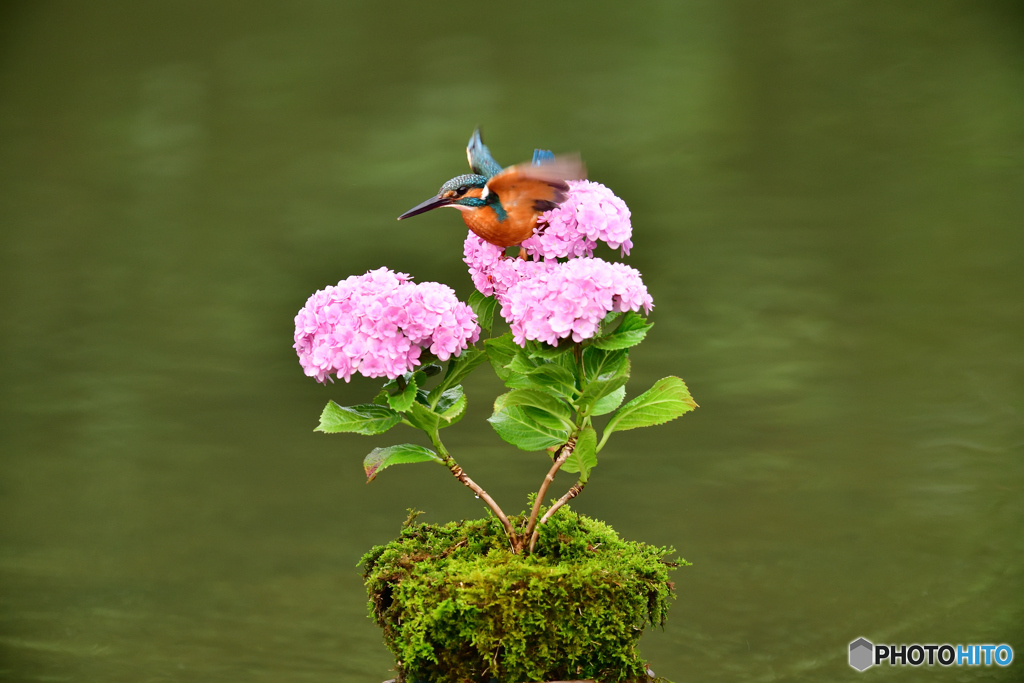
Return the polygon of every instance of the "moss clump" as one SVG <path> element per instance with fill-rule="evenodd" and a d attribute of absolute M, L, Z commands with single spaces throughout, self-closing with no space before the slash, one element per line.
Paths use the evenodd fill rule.
<path fill-rule="evenodd" d="M 608 525 L 572 512 L 565 506 L 543 526 L 534 555 L 512 555 L 500 523 L 492 518 L 437 525 L 408 523 L 397 540 L 374 548 L 362 558 L 371 616 L 383 630 L 385 642 L 397 659 L 398 681 L 441 683 L 547 681 L 551 680 L 590 679 L 605 682 L 650 681 L 636 646 L 646 624 L 663 625 L 674 585 L 668 579 L 669 570 L 685 562 L 667 561 L 674 550 L 621 540 Z"/>

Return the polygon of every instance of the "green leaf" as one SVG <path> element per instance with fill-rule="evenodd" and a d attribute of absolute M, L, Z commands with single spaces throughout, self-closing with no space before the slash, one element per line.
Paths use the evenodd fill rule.
<path fill-rule="evenodd" d="M 421 386 L 425 381 L 427 374 L 421 371 L 410 371 L 405 373 L 399 378 L 391 379 L 384 384 L 382 389 L 390 394 L 391 392 L 399 387 L 412 381 L 415 374 L 419 375 L 418 382 Z M 401 385 L 399 380 L 401 380 Z"/>
<path fill-rule="evenodd" d="M 507 367 L 512 361 L 520 350 L 513 340 L 511 332 L 507 332 L 501 336 L 485 340 L 485 348 L 487 356 L 495 372 L 502 381 L 508 380 L 512 373 Z"/>
<path fill-rule="evenodd" d="M 584 374 L 588 381 L 607 379 L 624 372 L 628 374 L 628 352 L 624 350 L 616 350 L 608 351 L 592 347 L 586 347 L 583 353 Z"/>
<path fill-rule="evenodd" d="M 418 389 L 422 382 L 426 377 L 424 373 L 418 372 L 408 377 L 405 381 L 406 382 L 404 390 L 398 392 L 388 397 L 388 402 L 391 408 L 399 412 L 404 412 L 409 410 L 416 398 Z"/>
<path fill-rule="evenodd" d="M 452 357 L 449 361 L 447 372 L 442 380 L 430 393 L 430 403 L 435 406 L 440 396 L 449 389 L 461 383 L 463 379 L 475 369 L 486 357 L 485 352 L 474 345 L 461 352 L 458 357 Z"/>
<path fill-rule="evenodd" d="M 603 336 L 609 332 L 612 327 L 612 323 L 622 315 L 622 311 L 611 311 L 603 318 L 599 326 L 596 336 L 598 337 Z"/>
<path fill-rule="evenodd" d="M 410 409 L 405 415 L 405 419 L 414 427 L 422 430 L 429 434 L 435 434 L 439 428 L 440 422 L 440 416 L 436 413 L 428 406 L 418 401 L 411 404 Z"/>
<path fill-rule="evenodd" d="M 625 315 L 617 329 L 612 333 L 594 339 L 592 345 L 600 349 L 611 350 L 628 348 L 639 344 L 644 338 L 653 325 L 646 322 L 646 318 L 630 310 Z"/>
<path fill-rule="evenodd" d="M 401 421 L 401 415 L 386 406 L 374 404 L 364 404 L 348 407 L 343 407 L 331 400 L 322 411 L 319 426 L 314 430 L 326 433 L 357 433 L 367 435 L 379 434 L 385 432 Z"/>
<path fill-rule="evenodd" d="M 576 367 L 573 355 L 561 354 L 551 359 L 540 357 L 531 357 L 528 351 L 520 349 L 513 361 L 508 365 L 513 374 L 505 384 L 511 388 L 536 388 L 556 396 L 571 398 L 577 393 L 577 385 L 575 373 Z"/>
<path fill-rule="evenodd" d="M 547 362 L 527 374 L 513 376 L 515 380 L 511 379 L 505 384 L 511 388 L 534 388 L 556 396 L 570 398 L 576 394 L 576 386 L 575 379 L 572 373 L 556 363 Z"/>
<path fill-rule="evenodd" d="M 493 296 L 487 297 L 475 289 L 470 296 L 468 303 L 477 316 L 478 323 L 482 329 L 489 332 L 492 326 L 494 314 L 497 307 L 498 303 Z"/>
<path fill-rule="evenodd" d="M 613 431 L 621 431 L 661 424 L 679 417 L 697 407 L 684 382 L 679 377 L 669 376 L 658 381 L 648 391 L 632 400 L 618 410 L 606 427 L 602 440 L 602 444 Z"/>
<path fill-rule="evenodd" d="M 629 378 L 630 366 L 627 352 L 623 350 L 607 351 L 591 347 L 584 350 L 584 371 L 586 378 L 583 393 L 578 403 L 580 411 L 588 415 L 601 415 L 616 409 L 621 401 L 621 397 L 609 407 L 607 402 L 601 404 L 601 412 L 596 412 L 598 402 L 622 390 Z"/>
<path fill-rule="evenodd" d="M 460 385 L 446 391 L 441 395 L 435 408 L 435 412 L 442 414 L 452 407 L 464 397 L 464 388 Z"/>
<path fill-rule="evenodd" d="M 527 374 L 534 371 L 546 362 L 544 359 L 531 357 L 531 355 L 523 348 L 516 346 L 515 354 L 510 362 L 506 366 L 508 370 L 515 374 Z"/>
<path fill-rule="evenodd" d="M 653 327 L 653 323 L 648 323 L 646 318 L 640 313 L 632 311 L 627 311 L 616 332 L 628 332 L 640 330 L 648 330 Z"/>
<path fill-rule="evenodd" d="M 516 390 L 501 395 L 496 398 L 494 405 L 495 414 L 501 410 L 514 409 L 521 410 L 523 416 L 548 430 L 552 430 L 559 433 L 563 432 L 570 433 L 574 426 L 571 422 L 567 422 L 561 417 L 545 409 L 530 405 L 526 402 L 519 404 L 518 397 L 514 396 Z M 531 393 L 544 395 L 543 392 L 533 391 Z M 513 405 L 507 404 L 511 397 Z"/>
<path fill-rule="evenodd" d="M 429 449 L 415 444 L 403 444 L 384 448 L 374 448 L 365 458 L 363 464 L 368 482 L 372 481 L 380 471 L 392 465 L 432 461 L 442 463 L 442 459 L 435 453 Z"/>
<path fill-rule="evenodd" d="M 567 339 L 561 346 L 552 346 L 544 342 L 528 340 L 526 344 L 526 351 L 530 358 L 534 358 L 553 359 L 570 350 L 574 347 Z"/>
<path fill-rule="evenodd" d="M 590 472 L 597 463 L 597 457 L 596 453 L 597 439 L 595 430 L 591 426 L 586 426 L 580 432 L 577 438 L 575 446 L 571 454 L 560 468 L 569 473 L 581 473 L 579 478 L 584 484 L 588 480 Z"/>
<path fill-rule="evenodd" d="M 623 375 L 605 380 L 598 380 L 588 383 L 584 393 L 581 397 L 578 406 L 579 411 L 586 415 L 593 415 L 594 408 L 597 403 L 607 396 L 613 394 L 624 386 L 628 380 L 628 376 Z"/>
<path fill-rule="evenodd" d="M 561 421 L 542 410 L 529 406 L 512 405 L 506 407 L 505 402 L 514 391 L 498 396 L 494 405 L 494 413 L 488 420 L 501 438 L 523 450 L 536 451 L 564 443 L 568 438 L 569 431 L 563 427 Z"/>
<path fill-rule="evenodd" d="M 570 354 L 556 354 L 550 359 L 538 354 L 531 355 L 530 349 L 519 347 L 512 339 L 510 332 L 502 337 L 486 341 L 488 355 L 497 375 L 512 389 L 536 389 L 557 397 L 571 398 L 577 393 L 574 373 L 566 368 L 576 366 Z"/>
<path fill-rule="evenodd" d="M 444 392 L 439 398 L 435 412 L 440 416 L 439 427 L 449 426 L 456 423 L 464 416 L 467 404 L 464 394 L 463 386 L 459 385 Z"/>
<path fill-rule="evenodd" d="M 574 427 L 570 408 L 565 402 L 549 394 L 537 390 L 527 389 L 518 389 L 507 393 L 500 397 L 502 407 L 523 406 L 534 408 L 543 414 L 536 420 L 542 424 L 551 425 L 557 428 L 563 426 L 569 429 Z M 527 412 L 532 416 L 537 416 L 532 410 Z"/>
<path fill-rule="evenodd" d="M 623 385 L 614 391 L 596 400 L 590 413 L 591 416 L 600 416 L 611 412 L 619 407 L 624 399 L 625 393 L 625 386 Z"/>

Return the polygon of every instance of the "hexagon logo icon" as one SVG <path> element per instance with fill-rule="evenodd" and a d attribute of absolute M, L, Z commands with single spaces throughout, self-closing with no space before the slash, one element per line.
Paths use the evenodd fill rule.
<path fill-rule="evenodd" d="M 849 648 L 849 665 L 857 670 L 862 672 L 873 665 L 873 644 L 862 637 L 850 643 Z"/>

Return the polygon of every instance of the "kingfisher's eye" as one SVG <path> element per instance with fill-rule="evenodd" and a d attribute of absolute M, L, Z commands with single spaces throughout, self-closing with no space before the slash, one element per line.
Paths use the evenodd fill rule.
<path fill-rule="evenodd" d="M 470 189 L 466 186 L 461 186 L 455 191 L 459 194 L 463 194 Z"/>

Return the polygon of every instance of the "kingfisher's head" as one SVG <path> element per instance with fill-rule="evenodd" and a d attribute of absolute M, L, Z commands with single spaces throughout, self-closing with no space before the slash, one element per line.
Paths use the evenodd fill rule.
<path fill-rule="evenodd" d="M 398 221 L 439 207 L 448 206 L 465 211 L 484 206 L 486 202 L 481 198 L 487 179 L 484 175 L 466 174 L 455 177 L 444 183 L 435 196 L 421 203 L 399 216 Z"/>

